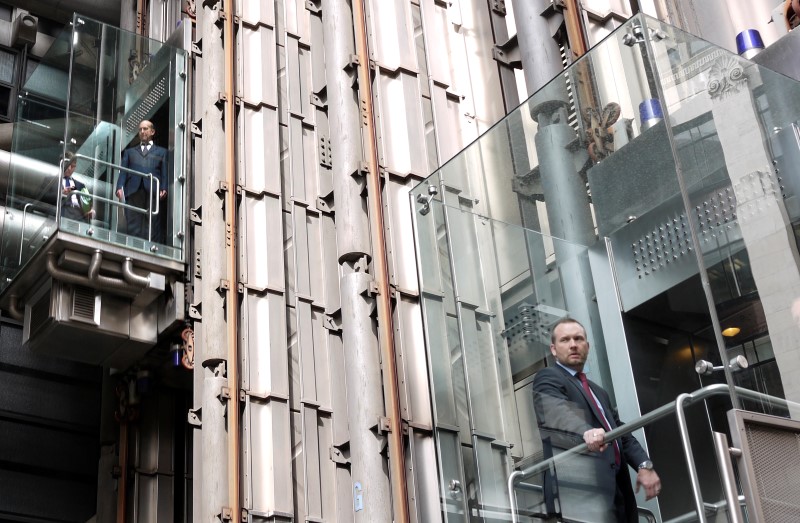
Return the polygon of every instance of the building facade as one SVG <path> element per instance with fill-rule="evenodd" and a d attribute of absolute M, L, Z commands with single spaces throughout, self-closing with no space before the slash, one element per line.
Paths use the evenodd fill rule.
<path fill-rule="evenodd" d="M 45 1 L 6 7 L 0 43 L 9 59 L 3 267 L 2 363 L 6 444 L 0 444 L 0 476 L 11 495 L 0 500 L 2 518 L 52 521 L 501 521 L 524 509 L 528 521 L 544 520 L 535 493 L 510 506 L 508 476 L 542 460 L 528 387 L 536 371 L 548 364 L 546 328 L 564 314 L 582 320 L 593 343 L 592 378 L 612 391 L 624 419 L 634 419 L 715 381 L 796 402 L 791 373 L 798 364 L 792 309 L 798 265 L 793 216 L 794 82 L 734 58 L 736 33 L 756 27 L 770 46 L 788 30 L 789 2 L 612 1 L 556 2 L 128 2 L 116 8 L 77 2 L 52 11 Z M 170 152 L 165 197 L 142 210 L 151 222 L 145 238 L 127 233 L 130 207 L 115 196 L 122 151 L 132 145 L 141 120 L 155 124 L 155 143 Z M 642 506 L 661 522 L 694 510 L 672 422 L 638 432 L 664 477 L 664 496 Z M 725 399 L 688 410 L 705 501 L 723 499 L 706 438 L 730 405 Z M 81 200 L 54 196 L 50 207 L 39 207 L 47 180 L 63 181 L 64 153 L 78 157 L 77 179 L 88 186 L 93 217 L 64 220 L 63 208 Z M 661 101 L 652 123 L 636 114 L 640 101 Z M 733 343 L 722 338 L 721 329 L 735 322 L 746 334 Z M 763 400 L 755 410 L 786 416 L 792 412 Z M 694 371 L 700 359 L 722 370 L 708 377 Z M 752 368 L 734 377 L 735 356 L 745 356 Z M 707 97 L 716 74 L 723 91 Z"/>

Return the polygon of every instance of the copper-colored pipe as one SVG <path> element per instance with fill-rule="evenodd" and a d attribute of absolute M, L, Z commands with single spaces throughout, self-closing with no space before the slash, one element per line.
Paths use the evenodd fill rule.
<path fill-rule="evenodd" d="M 378 334 L 383 372 L 383 385 L 389 428 L 388 438 L 389 466 L 392 496 L 393 518 L 394 523 L 405 523 L 409 521 L 403 438 L 393 330 L 393 326 L 381 188 L 371 82 L 366 19 L 364 0 L 352 0 L 358 66 L 359 101 L 362 113 L 363 145 L 369 171 L 366 176 L 371 241 L 373 252 L 372 262 L 377 289 Z"/>
<path fill-rule="evenodd" d="M 573 54 L 573 58 L 576 59 L 586 53 L 588 49 L 588 42 L 579 5 L 577 0 L 564 0 L 564 17 L 570 48 Z"/>
<path fill-rule="evenodd" d="M 224 108 L 225 144 L 225 177 L 227 184 L 225 200 L 226 252 L 228 256 L 227 271 L 228 284 L 226 306 L 228 356 L 227 361 L 227 377 L 230 394 L 227 413 L 228 431 L 228 480 L 231 515 L 234 521 L 240 521 L 240 462 L 239 384 L 238 371 L 239 356 L 238 345 L 238 318 L 239 310 L 237 286 L 236 219 L 236 200 L 235 196 L 236 178 L 234 153 L 235 147 L 234 66 L 235 62 L 234 41 L 234 0 L 224 0 L 223 5 L 224 24 L 223 29 L 223 43 L 225 50 L 225 95 Z"/>

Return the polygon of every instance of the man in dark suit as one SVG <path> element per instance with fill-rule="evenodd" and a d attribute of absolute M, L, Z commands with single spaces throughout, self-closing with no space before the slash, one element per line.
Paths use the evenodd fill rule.
<path fill-rule="evenodd" d="M 590 521 L 594 523 L 634 523 L 638 521 L 636 502 L 627 465 L 637 470 L 636 489 L 644 488 L 648 501 L 660 493 L 661 483 L 646 452 L 632 435 L 626 435 L 612 442 L 605 442 L 605 433 L 622 425 L 607 393 L 598 385 L 587 380 L 583 370 L 589 351 L 589 345 L 584 327 L 574 319 L 562 318 L 552 328 L 550 349 L 557 363 L 536 373 L 533 384 L 534 402 L 538 425 L 546 456 L 559 453 L 583 443 L 588 444 L 588 453 L 575 455 L 555 464 L 555 477 L 549 474 L 545 479 L 546 492 L 556 491 L 562 516 L 581 521 Z"/>
<path fill-rule="evenodd" d="M 128 204 L 151 212 L 152 223 L 147 212 L 140 212 L 130 209 L 125 209 L 128 234 L 145 239 L 151 239 L 155 242 L 162 243 L 161 224 L 161 215 L 165 214 L 164 206 L 166 202 L 167 190 L 167 150 L 152 143 L 155 132 L 152 122 L 145 120 L 139 124 L 138 132 L 140 145 L 123 150 L 121 163 L 122 167 L 144 174 L 144 177 L 121 169 L 116 186 L 116 196 Z M 157 199 L 161 200 L 162 208 L 156 213 Z M 158 187 L 158 195 L 154 192 Z M 152 174 L 152 179 L 147 174 Z"/>
<path fill-rule="evenodd" d="M 86 185 L 72 177 L 77 165 L 77 159 L 71 153 L 67 153 L 61 163 L 64 169 L 62 178 L 46 179 L 39 190 L 41 200 L 55 207 L 59 193 L 61 200 L 61 216 L 78 221 L 88 221 L 95 217 L 95 212 L 91 204 L 91 200 L 85 200 L 88 196 L 81 196 L 81 192 Z"/>

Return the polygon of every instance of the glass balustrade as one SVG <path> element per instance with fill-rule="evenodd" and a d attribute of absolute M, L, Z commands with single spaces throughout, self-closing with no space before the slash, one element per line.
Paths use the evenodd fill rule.
<path fill-rule="evenodd" d="M 672 403 L 679 395 L 718 384 L 728 392 L 707 397 L 685 410 L 699 487 L 708 510 L 724 514 L 723 491 L 712 445 L 711 431 L 729 432 L 726 412 L 733 406 L 779 416 L 798 417 L 792 408 L 800 398 L 799 384 L 790 377 L 800 363 L 800 258 L 797 245 L 800 179 L 800 84 L 651 18 L 636 15 L 411 191 L 419 262 L 419 278 L 434 404 L 442 513 L 446 521 L 507 521 L 511 511 L 506 482 L 510 475 L 548 459 L 533 401 L 533 382 L 538 371 L 555 364 L 550 348 L 550 326 L 566 315 L 583 323 L 591 349 L 586 369 L 590 379 L 607 390 L 623 421 L 636 419 Z M 637 497 L 641 520 L 690 520 L 696 499 L 680 440 L 680 428 L 672 415 L 635 432 L 653 460 L 665 487 L 655 501 Z M 521 521 L 543 521 L 556 512 L 569 521 L 582 521 L 545 502 L 547 487 L 539 478 L 526 478 L 517 490 Z M 580 452 L 563 463 L 564 476 L 586 456 Z"/>
<path fill-rule="evenodd" d="M 5 218 L 2 231 L 2 287 L 6 286 L 19 270 L 57 234 L 72 235 L 71 241 L 80 243 L 83 237 L 171 261 L 185 261 L 186 200 L 186 132 L 185 119 L 187 60 L 186 51 L 76 15 L 73 21 L 56 40 L 21 90 L 9 164 Z M 141 121 L 152 122 L 155 132 L 150 150 L 140 151 L 138 128 Z M 137 158 L 123 165 L 123 151 L 131 147 L 130 158 Z M 127 183 L 120 199 L 121 178 L 136 181 Z"/>

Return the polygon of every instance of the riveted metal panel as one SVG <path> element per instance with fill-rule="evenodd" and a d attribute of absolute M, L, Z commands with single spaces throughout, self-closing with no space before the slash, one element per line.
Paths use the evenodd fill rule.
<path fill-rule="evenodd" d="M 275 75 L 278 70 L 276 34 L 274 28 L 263 26 L 254 29 L 244 26 L 241 30 L 242 67 L 245 73 L 239 87 L 242 99 L 247 103 L 253 105 L 265 104 L 274 108 L 278 108 L 278 83 Z"/>
<path fill-rule="evenodd" d="M 306 0 L 284 0 L 284 6 L 286 31 L 288 34 L 298 38 L 307 44 L 310 40 L 309 13 L 306 7 Z"/>
<path fill-rule="evenodd" d="M 411 472 L 413 476 L 414 494 L 414 505 L 416 517 L 412 520 L 422 522 L 441 520 L 438 496 L 438 471 L 436 459 L 435 444 L 433 433 L 426 431 L 419 431 L 412 428 L 409 431 L 409 454 L 408 458 L 412 464 Z"/>
<path fill-rule="evenodd" d="M 322 12 L 309 14 L 309 26 L 311 47 L 310 58 L 311 83 L 310 88 L 313 93 L 320 93 L 325 86 L 327 80 L 325 76 L 325 44 L 323 34 L 324 27 L 322 17 Z"/>
<path fill-rule="evenodd" d="M 497 509 L 508 510 L 509 506 L 508 492 L 506 488 L 509 469 L 507 446 L 489 437 L 475 436 L 473 449 L 477 475 L 478 485 L 476 491 L 479 514 L 483 509 L 494 513 Z"/>
<path fill-rule="evenodd" d="M 396 340 L 399 346 L 400 361 L 398 361 L 398 369 L 405 391 L 404 397 L 407 408 L 403 411 L 403 417 L 409 419 L 415 423 L 427 426 L 432 426 L 433 422 L 430 397 L 431 392 L 428 380 L 427 365 L 421 309 L 417 298 L 406 298 L 401 295 L 397 302 L 395 323 L 397 327 Z"/>
<path fill-rule="evenodd" d="M 314 303 L 321 305 L 326 304 L 325 297 L 325 275 L 321 269 L 324 263 L 324 259 L 322 249 L 323 242 L 321 216 L 309 210 L 306 214 L 307 240 L 307 262 L 309 269 L 309 294 Z"/>
<path fill-rule="evenodd" d="M 285 72 L 289 113 L 296 118 L 302 118 L 304 104 L 303 99 L 304 81 L 303 72 L 300 67 L 300 56 L 299 41 L 294 37 L 288 35 L 285 42 L 286 62 L 286 70 Z M 307 92 L 304 100 L 308 100 Z"/>
<path fill-rule="evenodd" d="M 302 120 L 295 115 L 291 115 L 289 119 L 289 127 L 288 131 L 289 139 L 289 146 L 288 150 L 289 156 L 288 166 L 288 171 L 284 171 L 287 178 L 291 182 L 291 186 L 286 188 L 293 199 L 307 204 L 306 191 L 306 181 L 303 142 L 303 129 Z"/>
<path fill-rule="evenodd" d="M 306 464 L 304 433 L 304 412 L 309 409 L 301 408 L 301 412 L 291 411 L 292 422 L 291 429 L 293 455 L 292 464 L 293 487 L 295 495 L 295 501 L 294 515 L 297 521 L 307 521 L 306 500 Z"/>
<path fill-rule="evenodd" d="M 278 31 L 278 41 L 281 42 L 276 48 L 277 54 L 277 69 L 278 91 L 278 96 L 279 120 L 282 125 L 288 125 L 288 117 L 290 105 L 288 89 L 287 66 L 287 51 L 285 45 L 285 38 L 280 38 L 286 36 Z"/>
<path fill-rule="evenodd" d="M 457 376 L 456 365 L 460 365 L 460 357 L 456 358 L 451 351 L 451 343 L 448 339 L 448 320 L 444 312 L 444 307 L 439 299 L 423 299 L 426 321 L 426 340 L 431 362 L 431 380 L 433 384 L 433 406 L 435 413 L 435 420 L 437 424 L 445 424 L 449 426 L 457 426 L 459 422 L 457 407 L 456 391 L 454 385 L 454 380 Z"/>
<path fill-rule="evenodd" d="M 268 0 L 249 0 L 246 2 L 242 2 L 240 5 L 242 22 L 246 24 L 253 25 L 260 24 L 272 27 L 275 27 L 275 2 Z"/>
<path fill-rule="evenodd" d="M 336 230 L 334 221 L 332 216 L 325 214 L 320 216 L 321 225 L 320 230 L 321 238 L 322 260 L 320 273 L 323 275 L 324 287 L 324 301 L 326 314 L 333 314 L 340 309 L 340 289 L 338 283 L 339 270 L 336 237 Z"/>
<path fill-rule="evenodd" d="M 316 385 L 316 396 L 314 398 L 321 408 L 328 410 L 332 409 L 332 405 L 331 382 L 332 382 L 331 369 L 330 353 L 328 345 L 329 339 L 325 325 L 325 316 L 322 311 L 312 308 L 311 313 L 311 334 L 313 337 L 313 361 Z"/>
<path fill-rule="evenodd" d="M 416 76 L 402 72 L 396 75 L 387 75 L 382 72 L 376 80 L 377 110 L 380 114 L 378 140 L 380 164 L 390 172 L 404 175 L 412 173 L 422 177 L 428 174 L 427 156 L 425 148 L 425 136 L 418 80 Z"/>
<path fill-rule="evenodd" d="M 463 35 L 469 67 L 464 70 L 468 73 L 469 96 L 474 109 L 475 122 L 480 134 L 487 130 L 505 115 L 505 105 L 497 66 L 492 56 L 492 49 L 493 36 L 490 17 L 489 5 L 486 1 L 474 0 L 469 2 L 460 0 L 462 23 L 459 34 Z M 460 89 L 465 86 L 459 81 L 456 89 Z"/>
<path fill-rule="evenodd" d="M 416 56 L 414 44 L 413 26 L 409 7 L 410 3 L 405 0 L 372 0 L 367 3 L 370 16 L 371 36 L 373 40 L 371 50 L 373 54 L 372 58 L 382 67 L 393 71 L 401 67 L 411 71 L 416 71 Z"/>
<path fill-rule="evenodd" d="M 427 70 L 432 81 L 444 89 L 453 85 L 451 57 L 458 53 L 463 53 L 463 45 L 459 46 L 456 40 L 448 36 L 455 30 L 449 19 L 447 7 L 437 0 L 422 0 L 420 4 L 426 47 Z"/>
<path fill-rule="evenodd" d="M 255 193 L 268 192 L 274 195 L 280 194 L 280 161 L 279 126 L 277 109 L 264 106 L 258 108 L 245 107 L 242 117 L 243 126 L 242 133 L 242 139 L 246 145 L 240 149 L 243 162 L 240 174 L 242 183 L 245 189 Z"/>
<path fill-rule="evenodd" d="M 250 462 L 252 466 L 250 473 L 252 496 L 252 511 L 263 514 L 278 512 L 288 514 L 294 511 L 294 496 L 292 481 L 287 480 L 292 476 L 292 451 L 290 431 L 290 412 L 288 403 L 276 399 L 265 403 L 251 401 L 247 403 L 248 417 L 249 439 L 246 443 L 250 450 Z"/>
<path fill-rule="evenodd" d="M 346 386 L 342 378 L 345 374 L 345 363 L 344 350 L 341 336 L 337 335 L 329 335 L 327 340 L 330 359 L 331 376 L 337 377 L 331 384 L 331 403 L 333 411 L 332 424 L 332 446 L 339 447 L 345 445 L 349 440 L 349 427 L 347 419 L 347 409 Z"/>
<path fill-rule="evenodd" d="M 499 395 L 499 381 L 497 373 L 495 353 L 490 342 L 487 344 L 489 336 L 487 332 L 490 328 L 484 316 L 475 312 L 474 308 L 463 306 L 460 310 L 464 363 L 468 385 L 468 398 L 470 409 L 472 428 L 486 434 L 502 434 L 502 426 L 501 405 Z"/>
<path fill-rule="evenodd" d="M 307 517 L 316 518 L 322 518 L 322 501 L 320 469 L 320 460 L 321 456 L 318 413 L 317 409 L 304 406 L 302 412 L 303 450 L 305 461 L 305 477 L 306 513 Z"/>
<path fill-rule="evenodd" d="M 307 301 L 303 299 L 297 299 L 296 308 L 297 334 L 299 349 L 300 391 L 302 401 L 309 401 L 316 402 L 316 390 L 315 365 L 311 311 L 311 304 Z"/>
<path fill-rule="evenodd" d="M 452 258 L 459 261 L 453 265 L 454 278 L 457 300 L 464 304 L 468 304 L 474 308 L 486 308 L 485 301 L 480 261 L 475 254 L 479 250 L 476 231 L 477 227 L 489 227 L 485 220 L 477 220 L 473 214 L 446 207 L 445 212 L 448 222 L 448 231 L 450 235 L 450 247 L 452 251 Z"/>
<path fill-rule="evenodd" d="M 310 293 L 310 289 L 308 245 L 308 235 L 306 215 L 306 208 L 295 204 L 292 216 L 293 220 L 293 252 L 294 256 L 293 260 L 295 269 L 294 274 L 294 287 L 295 293 L 302 295 L 306 300 Z"/>
<path fill-rule="evenodd" d="M 300 402 L 302 398 L 301 389 L 301 382 L 302 378 L 301 369 L 300 342 L 298 334 L 298 326 L 297 321 L 298 311 L 296 307 L 287 307 L 287 319 L 288 343 L 287 350 L 289 357 L 289 369 L 290 405 L 293 410 L 300 410 Z"/>
<path fill-rule="evenodd" d="M 283 252 L 281 198 L 265 195 L 259 198 L 245 198 L 241 207 L 243 213 L 241 222 L 244 230 L 240 231 L 243 239 L 241 247 L 244 258 L 242 266 L 246 272 L 242 275 L 242 279 L 252 288 L 259 290 L 269 288 L 282 291 L 285 283 Z"/>
<path fill-rule="evenodd" d="M 283 214 L 283 225 L 285 237 L 284 240 L 284 251 L 287 288 L 286 286 L 286 299 L 288 304 L 294 303 L 296 285 L 295 281 L 296 277 L 296 266 L 293 262 L 295 258 L 294 253 L 295 248 L 294 243 L 295 242 L 293 225 L 294 221 L 292 213 L 284 211 Z M 293 206 L 289 204 L 290 209 Z"/>
<path fill-rule="evenodd" d="M 388 261 L 390 282 L 400 288 L 413 292 L 417 292 L 417 277 L 414 239 L 409 192 L 415 181 L 409 178 L 402 184 L 390 179 L 385 186 L 385 221 L 388 232 L 387 238 L 389 253 Z"/>
<path fill-rule="evenodd" d="M 269 292 L 261 296 L 246 291 L 243 303 L 243 315 L 247 324 L 243 325 L 245 358 L 242 372 L 243 388 L 259 395 L 272 393 L 284 396 L 289 394 L 287 353 L 285 349 L 286 337 L 285 301 L 283 295 Z"/>
<path fill-rule="evenodd" d="M 433 119 L 436 125 L 436 140 L 440 164 L 443 164 L 462 150 L 464 145 L 471 136 L 462 136 L 462 129 L 463 109 L 461 105 L 461 97 L 448 92 L 445 87 L 434 84 L 432 91 Z"/>
<path fill-rule="evenodd" d="M 330 416 L 319 413 L 318 419 L 319 457 L 320 495 L 321 499 L 322 519 L 328 521 L 338 521 L 336 518 L 336 468 L 334 462 L 330 459 L 332 428 L 332 422 Z"/>

